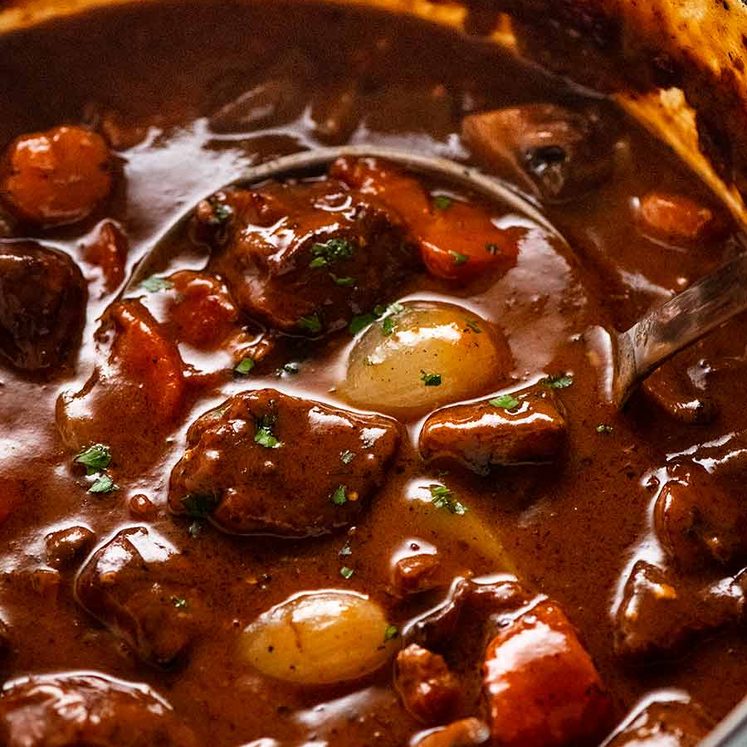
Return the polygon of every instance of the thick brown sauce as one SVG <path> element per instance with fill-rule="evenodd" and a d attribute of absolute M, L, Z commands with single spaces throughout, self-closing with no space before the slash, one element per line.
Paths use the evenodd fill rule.
<path fill-rule="evenodd" d="M 12 633 L 13 652 L 3 664 L 4 675 L 95 669 L 128 680 L 149 682 L 206 743 L 229 747 L 267 736 L 289 744 L 315 739 L 332 744 L 402 745 L 421 727 L 400 707 L 385 670 L 356 685 L 306 690 L 263 680 L 235 655 L 237 632 L 262 612 L 297 591 L 329 587 L 359 590 L 380 601 L 399 625 L 439 598 L 394 607 L 385 590 L 392 560 L 412 539 L 435 545 L 451 575 L 497 573 L 505 556 L 525 583 L 557 599 L 578 628 L 613 695 L 619 717 L 653 688 L 684 688 L 718 719 L 747 691 L 747 643 L 738 631 L 697 639 L 677 658 L 634 667 L 622 664 L 613 653 L 611 612 L 626 570 L 636 557 L 658 552 L 649 539 L 651 478 L 669 456 L 747 429 L 744 320 L 734 322 L 679 358 L 685 368 L 705 359 L 712 367 L 706 386 L 720 413 L 712 425 L 682 426 L 638 396 L 623 416 L 597 405 L 596 376 L 577 337 L 591 324 L 611 320 L 622 329 L 646 308 L 714 267 L 733 247 L 735 238 L 690 249 L 665 248 L 640 236 L 632 219 L 631 200 L 655 188 L 709 201 L 704 189 L 668 152 L 615 110 L 602 104 L 621 134 L 614 176 L 593 194 L 546 212 L 577 252 L 575 260 L 538 241 L 523 252 L 516 267 L 492 288 L 457 292 L 468 306 L 500 326 L 510 340 L 518 379 L 531 383 L 546 373 L 573 371 L 574 385 L 560 393 L 569 415 L 570 447 L 563 467 L 496 471 L 488 478 L 468 477 L 456 470 L 446 479 L 485 528 L 472 536 L 418 509 L 416 485 L 436 477 L 406 444 L 388 481 L 350 539 L 354 578 L 340 578 L 342 536 L 295 542 L 272 539 L 231 538 L 207 526 L 195 539 L 188 532 L 189 521 L 171 517 L 164 507 L 169 470 L 183 452 L 184 430 L 196 416 L 247 384 L 237 381 L 197 402 L 154 465 L 129 472 L 126 454 L 117 456 L 118 493 L 91 496 L 71 469 L 71 455 L 60 443 L 53 413 L 59 392 L 79 389 L 90 374 L 97 319 L 112 299 L 79 252 L 83 236 L 96 223 L 43 234 L 43 240 L 73 255 L 90 278 L 90 298 L 83 346 L 73 370 L 49 381 L 31 380 L 5 367 L 0 373 L 0 444 L 4 490 L 20 490 L 20 500 L 0 529 L 0 607 Z M 196 199 L 238 175 L 248 163 L 319 144 L 313 119 L 341 90 L 356 89 L 361 116 L 350 125 L 349 142 L 384 144 L 469 160 L 458 135 L 463 113 L 537 100 L 576 105 L 584 99 L 561 84 L 489 47 L 425 25 L 366 12 L 222 2 L 106 10 L 7 36 L 0 40 L 0 142 L 66 121 L 79 123 L 92 104 L 122 113 L 129 123 L 150 128 L 142 142 L 121 151 L 125 185 L 106 212 L 127 229 L 132 267 L 171 218 Z M 64 574 L 59 588 L 40 590 L 32 577 L 45 566 L 44 536 L 56 528 L 85 523 L 102 543 L 123 527 L 139 523 L 128 515 L 129 497 L 145 492 L 162 509 L 151 526 L 194 561 L 193 591 L 214 606 L 215 628 L 199 642 L 182 672 L 164 673 L 146 667 L 78 607 L 71 593 L 72 573 Z M 284 110 L 255 126 L 217 132 L 206 117 L 274 72 L 288 69 L 296 82 L 284 97 Z M 297 374 L 251 381 L 333 402 L 349 336 L 342 334 L 315 350 Z M 401 297 L 455 296 L 446 284 L 418 278 Z M 728 438 L 715 452 L 722 460 L 730 451 Z M 611 435 L 595 431 L 600 422 L 614 426 Z M 116 423 L 117 412 L 100 414 Z"/>

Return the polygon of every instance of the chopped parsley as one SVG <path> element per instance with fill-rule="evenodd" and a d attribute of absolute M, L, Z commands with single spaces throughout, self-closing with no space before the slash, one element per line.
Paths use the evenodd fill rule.
<path fill-rule="evenodd" d="M 346 542 L 340 550 L 338 555 L 342 557 L 346 557 L 352 555 L 352 549 L 349 543 L 350 542 Z"/>
<path fill-rule="evenodd" d="M 340 453 L 340 458 L 343 464 L 347 465 L 351 463 L 355 457 L 355 453 L 351 451 L 346 449 Z"/>
<path fill-rule="evenodd" d="M 202 524 L 199 520 L 195 520 L 189 525 L 188 529 L 188 533 L 191 538 L 196 539 L 201 533 L 203 528 Z"/>
<path fill-rule="evenodd" d="M 466 320 L 466 327 L 473 332 L 480 334 L 482 331 L 478 324 L 475 320 Z"/>
<path fill-rule="evenodd" d="M 560 375 L 553 375 L 545 377 L 540 383 L 544 386 L 555 389 L 564 389 L 570 387 L 573 383 L 573 376 L 570 374 L 562 374 Z"/>
<path fill-rule="evenodd" d="M 182 610 L 188 608 L 188 603 L 186 599 L 181 597 L 173 596 L 171 598 L 171 602 L 176 609 Z"/>
<path fill-rule="evenodd" d="M 343 485 L 339 485 L 335 490 L 330 497 L 331 502 L 338 506 L 342 506 L 348 502 L 347 487 Z"/>
<path fill-rule="evenodd" d="M 351 334 L 355 335 L 375 322 L 378 318 L 373 312 L 361 315 L 357 315 L 352 318 L 349 324 L 348 329 Z"/>
<path fill-rule="evenodd" d="M 300 371 L 300 363 L 293 361 L 283 365 L 281 369 L 281 373 L 285 373 L 291 375 L 297 375 Z"/>
<path fill-rule="evenodd" d="M 511 411 L 516 409 L 520 405 L 520 401 L 516 398 L 509 394 L 503 394 L 493 399 L 489 400 L 489 404 L 494 407 Z"/>
<path fill-rule="evenodd" d="M 174 287 L 172 282 L 165 278 L 153 275 L 142 281 L 141 286 L 145 291 L 153 293 L 172 289 Z"/>
<path fill-rule="evenodd" d="M 452 250 L 448 251 L 451 256 L 455 265 L 459 266 L 464 264 L 469 261 L 469 256 L 465 254 Z"/>
<path fill-rule="evenodd" d="M 109 446 L 99 443 L 90 446 L 82 451 L 74 458 L 74 462 L 85 466 L 87 475 L 91 475 L 106 469 L 111 464 L 111 452 Z"/>
<path fill-rule="evenodd" d="M 301 317 L 297 323 L 299 327 L 313 334 L 318 334 L 322 329 L 322 324 L 317 313 L 310 315 Z"/>
<path fill-rule="evenodd" d="M 324 242 L 318 242 L 313 244 L 311 250 L 313 258 L 309 264 L 309 267 L 314 268 L 326 267 L 339 261 L 351 258 L 355 250 L 354 244 L 349 240 L 342 238 L 332 238 Z"/>
<path fill-rule="evenodd" d="M 272 449 L 279 448 L 283 445 L 274 434 L 272 429 L 275 424 L 275 418 L 272 416 L 263 416 L 257 420 L 257 429 L 254 438 L 255 443 L 265 448 Z"/>
<path fill-rule="evenodd" d="M 255 366 L 255 362 L 253 358 L 249 357 L 245 357 L 235 366 L 234 371 L 236 373 L 243 376 L 248 374 L 252 371 Z"/>
<path fill-rule="evenodd" d="M 394 315 L 398 314 L 406 309 L 401 303 L 393 303 L 387 306 L 379 305 L 374 307 L 373 311 L 365 314 L 354 316 L 349 324 L 348 329 L 351 334 L 355 335 L 375 322 L 380 319 L 382 320 L 382 330 L 384 335 L 388 336 L 394 331 L 394 321 L 390 321 Z"/>
<path fill-rule="evenodd" d="M 355 278 L 348 276 L 340 277 L 330 272 L 330 276 L 336 285 L 343 287 L 350 287 L 354 285 L 356 281 Z"/>
<path fill-rule="evenodd" d="M 340 570 L 340 574 L 343 578 L 347 580 L 351 578 L 354 574 L 354 570 L 344 565 Z"/>
<path fill-rule="evenodd" d="M 433 207 L 437 210 L 445 210 L 449 208 L 453 203 L 453 199 L 446 195 L 436 195 L 432 197 L 432 203 Z"/>
<path fill-rule="evenodd" d="M 399 631 L 398 627 L 392 624 L 388 624 L 385 629 L 384 636 L 384 641 L 388 642 L 398 637 L 399 635 Z"/>
<path fill-rule="evenodd" d="M 436 386 L 440 386 L 442 382 L 442 377 L 440 373 L 429 373 L 421 369 L 421 379 L 425 386 L 431 387 Z"/>
<path fill-rule="evenodd" d="M 493 243 L 488 243 L 485 247 L 487 253 L 494 256 L 498 254 L 500 250 L 497 244 Z"/>
<path fill-rule="evenodd" d="M 181 498 L 181 504 L 184 511 L 187 515 L 195 519 L 203 519 L 209 516 L 217 502 L 213 496 L 196 494 L 187 494 Z M 192 530 L 194 523 L 190 527 L 190 533 L 193 537 Z"/>
<path fill-rule="evenodd" d="M 613 426 L 606 424 L 600 424 L 596 426 L 596 432 L 603 434 L 609 434 L 613 432 Z"/>
<path fill-rule="evenodd" d="M 382 321 L 382 332 L 385 336 L 389 336 L 393 333 L 395 325 L 395 321 L 393 317 L 389 316 Z"/>
<path fill-rule="evenodd" d="M 455 515 L 463 515 L 467 513 L 468 509 L 464 504 L 460 502 L 454 493 L 450 489 L 443 485 L 431 485 L 429 488 L 431 495 L 431 501 L 434 506 L 439 509 L 444 509 Z"/>
<path fill-rule="evenodd" d="M 106 474 L 100 474 L 89 488 L 88 492 L 95 494 L 103 494 L 112 492 L 119 489 L 110 476 Z"/>
<path fill-rule="evenodd" d="M 227 223 L 233 215 L 233 208 L 216 197 L 212 197 L 207 200 L 212 212 L 208 220 L 208 224 L 214 226 L 221 226 Z"/>

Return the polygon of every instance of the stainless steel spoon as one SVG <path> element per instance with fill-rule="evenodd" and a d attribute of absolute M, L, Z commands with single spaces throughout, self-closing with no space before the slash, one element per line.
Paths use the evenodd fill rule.
<path fill-rule="evenodd" d="M 622 407 L 638 384 L 669 358 L 747 308 L 747 253 L 727 263 L 649 313 L 624 333 L 616 333 L 597 327 L 587 335 L 596 361 L 605 370 L 603 388 L 608 399 L 617 407 Z M 256 185 L 266 180 L 314 174 L 341 156 L 376 157 L 398 163 L 413 171 L 447 178 L 450 182 L 499 200 L 530 218 L 568 246 L 564 239 L 527 195 L 511 185 L 476 169 L 444 158 L 419 155 L 400 150 L 361 145 L 318 149 L 282 157 L 251 167 L 225 187 Z M 136 289 L 146 278 L 168 266 L 169 252 L 178 250 L 178 242 L 171 242 L 195 213 L 191 206 L 157 237 L 151 249 L 137 267 L 124 291 L 125 295 Z M 213 188 L 204 198 L 216 193 Z"/>

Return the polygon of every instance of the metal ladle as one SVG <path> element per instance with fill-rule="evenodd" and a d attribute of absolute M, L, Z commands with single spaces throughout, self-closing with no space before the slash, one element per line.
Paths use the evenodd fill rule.
<path fill-rule="evenodd" d="M 622 334 L 596 327 L 586 336 L 596 352 L 597 361 L 606 368 L 604 387 L 607 398 L 617 407 L 622 407 L 638 384 L 668 359 L 747 308 L 747 253 L 726 263 L 665 303 L 655 308 Z M 256 185 L 264 180 L 302 176 L 317 172 L 339 157 L 348 156 L 381 158 L 401 165 L 412 171 L 446 178 L 451 182 L 503 202 L 534 221 L 566 245 L 565 240 L 527 196 L 502 180 L 485 174 L 475 168 L 439 157 L 418 155 L 401 150 L 362 145 L 318 149 L 277 158 L 248 168 L 243 175 L 224 187 Z M 179 216 L 156 240 L 153 246 L 135 270 L 124 292 L 132 291 L 146 278 L 166 264 L 168 247 L 177 243 L 171 241 L 194 214 L 194 205 Z M 206 199 L 218 190 L 211 190 Z"/>

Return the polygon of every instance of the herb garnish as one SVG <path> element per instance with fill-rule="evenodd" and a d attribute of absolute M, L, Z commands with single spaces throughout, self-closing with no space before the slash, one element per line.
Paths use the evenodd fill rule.
<path fill-rule="evenodd" d="M 399 631 L 398 627 L 392 624 L 388 624 L 385 630 L 384 635 L 384 641 L 387 642 L 391 641 L 399 636 Z"/>
<path fill-rule="evenodd" d="M 555 389 L 562 389 L 570 387 L 573 383 L 573 376 L 570 374 L 562 374 L 560 375 L 553 375 L 545 377 L 540 383 L 544 386 Z"/>
<path fill-rule="evenodd" d="M 340 574 L 343 578 L 347 580 L 351 578 L 354 574 L 354 570 L 344 565 L 340 570 Z"/>
<path fill-rule="evenodd" d="M 340 453 L 340 458 L 343 464 L 349 465 L 352 462 L 356 455 L 355 453 L 351 451 L 346 449 Z"/>
<path fill-rule="evenodd" d="M 279 448 L 283 445 L 274 434 L 272 429 L 277 419 L 273 416 L 266 415 L 259 418 L 256 423 L 257 429 L 254 438 L 255 443 L 265 448 L 272 449 Z"/>
<path fill-rule="evenodd" d="M 429 373 L 421 369 L 421 379 L 425 386 L 440 386 L 442 382 L 442 377 L 440 373 Z"/>
<path fill-rule="evenodd" d="M 355 278 L 349 276 L 339 277 L 333 273 L 329 273 L 332 279 L 336 285 L 343 287 L 350 287 L 354 285 L 356 281 Z"/>
<path fill-rule="evenodd" d="M 609 434 L 613 432 L 613 427 L 608 424 L 600 424 L 596 426 L 596 432 L 603 434 Z"/>
<path fill-rule="evenodd" d="M 348 541 L 343 546 L 337 554 L 342 557 L 346 557 L 352 555 L 352 549 Z"/>
<path fill-rule="evenodd" d="M 464 504 L 460 502 L 454 493 L 450 489 L 443 485 L 430 485 L 429 488 L 432 499 L 432 503 L 436 508 L 448 510 L 450 513 L 461 516 L 467 513 L 468 509 Z"/>
<path fill-rule="evenodd" d="M 154 275 L 152 275 L 141 282 L 140 287 L 144 289 L 145 291 L 153 293 L 166 290 L 170 290 L 174 287 L 171 281 L 165 278 Z"/>
<path fill-rule="evenodd" d="M 311 251 L 313 258 L 309 264 L 309 267 L 314 268 L 325 267 L 333 264 L 338 261 L 349 259 L 354 253 L 355 247 L 351 241 L 343 238 L 332 238 L 324 242 L 318 242 L 312 245 Z"/>
<path fill-rule="evenodd" d="M 88 491 L 89 493 L 100 494 L 112 492 L 118 490 L 119 488 L 114 482 L 110 476 L 102 472 L 97 478 L 90 487 Z"/>
<path fill-rule="evenodd" d="M 346 485 L 339 485 L 335 490 L 330 497 L 331 502 L 337 506 L 341 506 L 348 502 L 347 489 Z"/>
<path fill-rule="evenodd" d="M 187 608 L 188 604 L 187 600 L 184 598 L 175 596 L 171 596 L 171 601 L 173 605 L 176 609 L 182 610 Z"/>
<path fill-rule="evenodd" d="M 449 253 L 451 256 L 455 265 L 459 266 L 464 264 L 469 261 L 469 256 L 458 251 L 450 250 Z"/>
<path fill-rule="evenodd" d="M 493 399 L 489 400 L 489 404 L 494 407 L 511 411 L 516 409 L 520 405 L 520 401 L 516 398 L 509 394 L 503 394 Z"/>
<path fill-rule="evenodd" d="M 255 362 L 253 358 L 249 357 L 244 357 L 234 368 L 234 372 L 240 375 L 246 375 L 250 373 L 255 366 Z"/>
<path fill-rule="evenodd" d="M 453 203 L 453 199 L 449 196 L 440 194 L 432 197 L 432 203 L 433 207 L 437 210 L 445 210 L 449 208 Z"/>
<path fill-rule="evenodd" d="M 208 224 L 214 226 L 222 226 L 230 220 L 234 212 L 231 206 L 223 202 L 218 198 L 214 196 L 207 200 L 211 210 L 210 216 L 208 220 Z"/>
<path fill-rule="evenodd" d="M 493 243 L 488 243 L 485 248 L 488 254 L 493 255 L 497 255 L 499 252 L 499 248 L 497 244 Z"/>
<path fill-rule="evenodd" d="M 297 323 L 300 328 L 308 331 L 313 334 L 318 334 L 322 329 L 322 324 L 317 313 L 310 315 L 301 317 Z"/>
<path fill-rule="evenodd" d="M 85 466 L 87 475 L 91 475 L 106 469 L 111 463 L 111 452 L 109 446 L 101 443 L 96 443 L 83 450 L 74 458 L 74 462 Z"/>
<path fill-rule="evenodd" d="M 393 316 L 400 313 L 405 310 L 403 305 L 395 302 L 387 306 L 381 305 L 375 306 L 372 312 L 354 316 L 349 324 L 348 329 L 351 334 L 356 334 L 380 319 L 382 320 L 382 332 L 387 336 L 393 332 L 394 328 L 394 321 L 389 321 Z"/>
<path fill-rule="evenodd" d="M 482 331 L 478 324 L 475 320 L 466 320 L 466 327 L 473 332 L 480 334 Z"/>

